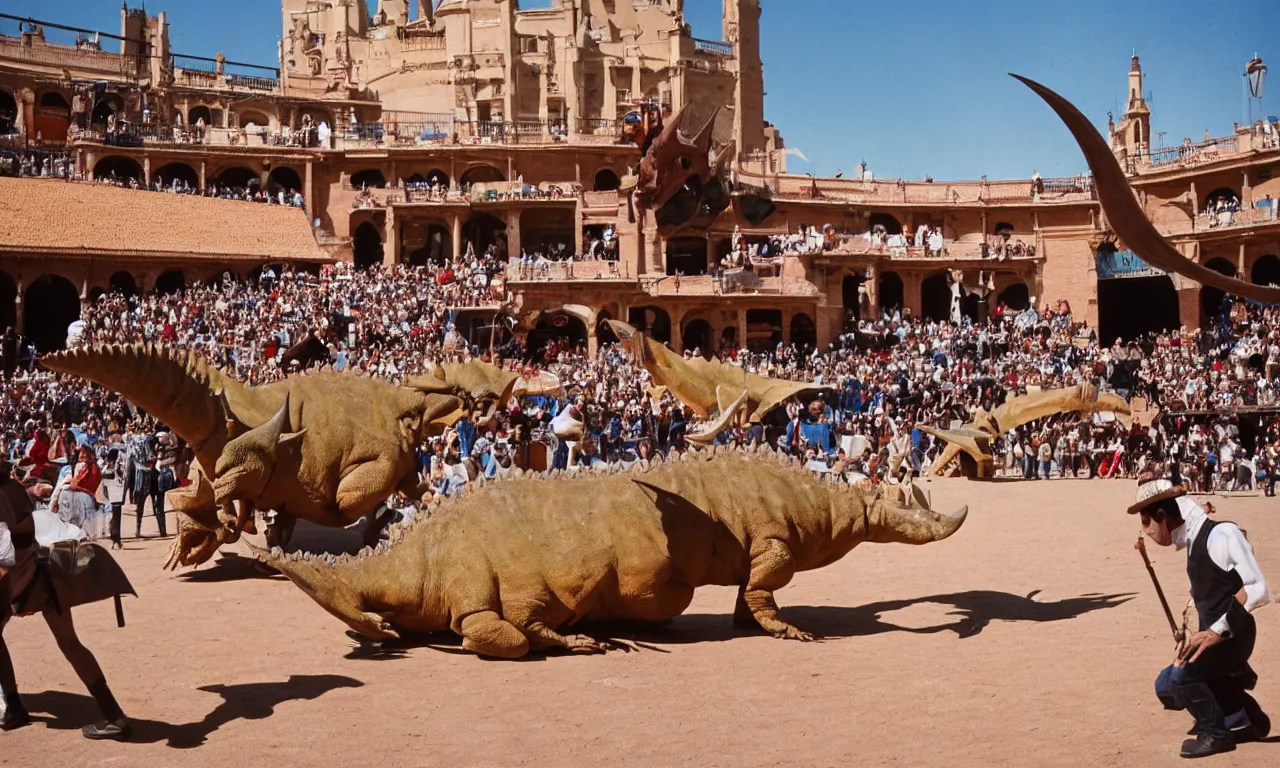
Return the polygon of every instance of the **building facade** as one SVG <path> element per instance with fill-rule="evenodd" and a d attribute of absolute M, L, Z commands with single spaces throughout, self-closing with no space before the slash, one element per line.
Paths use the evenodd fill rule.
<path fill-rule="evenodd" d="M 959 311 L 976 318 L 1002 302 L 1013 308 L 1068 302 L 1076 316 L 1101 326 L 1104 341 L 1159 327 L 1196 326 L 1222 301 L 1212 290 L 1147 268 L 1110 235 L 1088 178 L 958 181 L 879 179 L 862 169 L 850 179 L 788 174 L 783 139 L 764 117 L 759 0 L 726 0 L 719 40 L 698 39 L 683 21 L 681 0 L 555 0 L 545 9 L 521 10 L 516 0 L 379 0 L 283 0 L 280 62 L 264 68 L 171 50 L 166 15 L 124 8 L 120 35 L 89 37 L 72 46 L 50 42 L 54 25 L 24 24 L 20 36 L 0 38 L 0 151 L 71 153 L 76 170 L 88 178 L 133 178 L 140 186 L 241 187 L 301 193 L 316 243 L 273 258 L 245 247 L 247 258 L 218 261 L 223 249 L 192 241 L 186 282 L 288 260 L 421 265 L 488 250 L 510 260 L 504 299 L 462 313 L 463 332 L 489 334 L 495 312 L 511 314 L 517 331 L 571 334 L 598 343 L 603 317 L 626 318 L 680 349 L 712 350 L 723 344 L 829 343 L 855 318 L 896 306 L 927 317 L 950 317 L 954 282 L 966 287 Z M 1126 113 L 1110 125 L 1111 141 L 1150 217 L 1191 259 L 1251 280 L 1280 283 L 1280 226 L 1266 201 L 1280 198 L 1280 147 L 1270 122 L 1238 127 L 1229 136 L 1153 149 L 1140 63 L 1131 59 Z M 717 138 L 734 144 L 734 202 L 708 229 L 663 236 L 642 228 L 618 186 L 638 161 L 638 149 L 623 134 L 626 117 L 649 104 L 695 128 L 718 111 Z M 0 325 L 39 322 L 25 293 L 53 277 L 63 277 L 83 302 L 124 269 L 142 291 L 154 287 L 160 271 L 145 267 L 145 256 L 89 256 L 52 244 L 42 259 L 18 242 L 0 242 Z M 588 252 L 595 241 L 608 241 L 610 258 L 529 263 L 537 254 Z M 754 268 L 740 269 L 742 253 L 756 255 Z"/>

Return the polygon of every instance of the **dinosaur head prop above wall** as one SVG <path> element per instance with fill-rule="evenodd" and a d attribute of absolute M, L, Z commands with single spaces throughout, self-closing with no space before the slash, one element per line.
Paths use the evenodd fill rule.
<path fill-rule="evenodd" d="M 721 109 L 717 108 L 703 127 L 690 139 L 680 128 L 687 113 L 686 108 L 677 113 L 669 120 L 640 161 L 634 197 L 637 208 L 654 210 L 660 234 L 666 235 L 685 226 L 709 226 L 712 220 L 730 204 L 729 188 L 724 172 L 733 150 L 732 142 L 722 147 L 712 156 L 714 128 Z"/>
<path fill-rule="evenodd" d="M 1078 143 L 1093 173 L 1099 201 L 1111 228 L 1126 246 L 1151 266 L 1180 275 L 1235 295 L 1273 304 L 1280 303 L 1280 289 L 1257 285 L 1223 275 L 1187 258 L 1159 233 L 1148 219 L 1137 201 L 1125 175 L 1103 137 L 1077 108 L 1060 95 L 1035 81 L 1011 74 L 1034 91 L 1051 106 L 1067 126 Z"/>

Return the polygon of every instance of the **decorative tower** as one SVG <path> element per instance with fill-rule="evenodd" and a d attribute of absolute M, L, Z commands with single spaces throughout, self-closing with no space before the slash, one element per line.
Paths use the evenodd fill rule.
<path fill-rule="evenodd" d="M 1125 128 L 1124 145 L 1131 156 L 1139 156 L 1149 152 L 1150 138 L 1150 111 L 1143 96 L 1143 75 L 1136 51 L 1131 57 L 1131 66 L 1128 78 L 1128 96 L 1125 116 Z"/>
<path fill-rule="evenodd" d="M 766 143 L 764 113 L 764 87 L 759 32 L 761 11 L 760 0 L 723 0 L 723 33 L 725 41 L 733 45 L 738 70 L 734 96 L 734 134 L 738 152 L 745 153 L 763 150 Z"/>

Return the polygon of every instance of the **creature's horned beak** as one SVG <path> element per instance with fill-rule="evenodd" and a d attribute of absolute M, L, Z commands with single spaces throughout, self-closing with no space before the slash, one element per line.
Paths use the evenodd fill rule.
<path fill-rule="evenodd" d="M 968 507 L 964 506 L 950 516 L 942 515 L 930 509 L 920 489 L 912 485 L 910 493 L 909 503 L 905 504 L 882 497 L 873 502 L 867 541 L 886 543 L 924 544 L 939 541 L 948 538 L 960 529 L 967 517 Z"/>
<path fill-rule="evenodd" d="M 716 420 L 708 425 L 700 432 L 686 435 L 686 439 L 692 443 L 703 445 L 712 443 L 718 434 L 726 429 L 733 421 L 737 414 L 744 405 L 748 396 L 748 391 L 744 390 L 740 396 L 729 406 L 724 410 Z"/>
<path fill-rule="evenodd" d="M 609 328 L 621 342 L 629 341 L 636 335 L 637 331 L 634 327 L 622 321 L 611 319 L 606 319 L 605 322 Z"/>

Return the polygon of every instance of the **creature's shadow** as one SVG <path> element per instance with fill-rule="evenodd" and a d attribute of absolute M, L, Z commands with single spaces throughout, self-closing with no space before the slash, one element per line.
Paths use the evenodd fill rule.
<path fill-rule="evenodd" d="M 287 581 L 283 575 L 266 565 L 252 558 L 242 557 L 233 552 L 220 552 L 218 558 L 211 566 L 184 572 L 178 576 L 182 581 L 190 583 L 216 583 L 254 579 L 263 579 Z"/>
<path fill-rule="evenodd" d="M 164 742 L 171 748 L 186 749 L 202 746 L 209 736 L 224 725 L 236 720 L 259 720 L 272 716 L 277 705 L 290 701 L 313 700 L 334 689 L 362 687 L 362 682 L 349 677 L 334 675 L 293 675 L 287 681 L 279 682 L 203 686 L 197 690 L 220 695 L 224 700 L 199 722 L 176 724 L 144 719 L 131 719 L 132 735 L 129 742 L 148 744 Z M 45 723 L 47 727 L 60 730 L 77 728 L 99 717 L 96 703 L 87 696 L 58 691 L 46 691 L 41 693 L 23 695 L 23 702 L 33 714 L 32 720 Z"/>
<path fill-rule="evenodd" d="M 935 595 L 903 600 L 879 602 L 857 607 L 827 606 L 796 606 L 783 608 L 781 617 L 802 629 L 824 638 L 839 638 L 867 636 L 891 632 L 930 634 L 951 631 L 962 639 L 978 635 L 993 621 L 1028 622 L 1048 622 L 1066 620 L 1097 610 L 1116 607 L 1132 599 L 1134 594 L 1091 594 L 1050 602 L 1041 602 L 1034 599 L 1041 590 L 1034 590 L 1025 596 L 989 590 L 974 590 L 963 592 Z M 735 627 L 728 616 L 717 614 L 685 614 L 666 628 L 641 629 L 641 634 L 625 636 L 663 643 L 683 643 L 724 641 L 759 632 Z M 883 620 L 880 616 L 913 606 L 929 603 L 954 606 L 947 614 L 959 617 L 956 621 L 924 627 L 905 627 Z"/>

